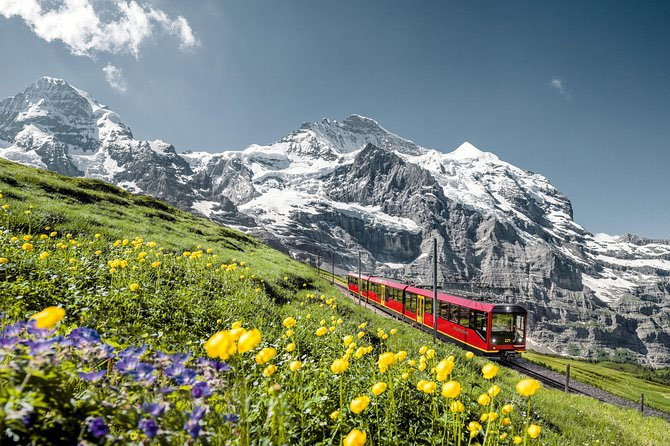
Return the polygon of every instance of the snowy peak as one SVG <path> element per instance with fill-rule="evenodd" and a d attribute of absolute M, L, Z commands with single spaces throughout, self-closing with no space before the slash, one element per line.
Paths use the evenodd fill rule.
<path fill-rule="evenodd" d="M 485 152 L 480 150 L 469 142 L 464 142 L 455 150 L 447 154 L 445 158 L 462 161 L 467 160 L 479 160 L 493 162 L 500 162 L 499 158 L 494 154 L 489 152 Z"/>

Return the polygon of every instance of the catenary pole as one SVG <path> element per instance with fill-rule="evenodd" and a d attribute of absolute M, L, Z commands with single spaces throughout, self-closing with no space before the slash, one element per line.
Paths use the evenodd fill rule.
<path fill-rule="evenodd" d="M 359 293 L 358 291 L 359 297 L 359 305 L 361 305 L 362 295 L 362 288 L 361 267 L 361 254 L 359 249 L 358 254 L 358 281 Z"/>
<path fill-rule="evenodd" d="M 437 238 L 434 238 L 433 249 L 433 306 L 432 304 L 433 312 L 433 339 L 435 343 L 437 334 Z"/>

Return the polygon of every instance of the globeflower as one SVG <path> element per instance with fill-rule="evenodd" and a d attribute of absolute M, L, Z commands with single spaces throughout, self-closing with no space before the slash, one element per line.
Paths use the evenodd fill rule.
<path fill-rule="evenodd" d="M 508 414 L 512 412 L 514 408 L 515 407 L 511 404 L 507 404 L 502 407 L 501 412 L 504 414 Z"/>
<path fill-rule="evenodd" d="M 301 369 L 302 365 L 302 362 L 297 360 L 295 360 L 290 363 L 289 368 L 292 372 L 296 372 Z"/>
<path fill-rule="evenodd" d="M 454 366 L 454 363 L 448 360 L 442 360 L 437 364 L 436 368 L 437 376 L 437 380 L 441 382 L 445 380 L 452 371 Z"/>
<path fill-rule="evenodd" d="M 277 368 L 274 364 L 270 364 L 264 369 L 263 374 L 263 375 L 267 377 L 271 377 L 277 370 Z"/>
<path fill-rule="evenodd" d="M 419 350 L 419 353 L 420 355 L 424 355 L 428 349 L 428 347 L 426 346 L 421 346 Z"/>
<path fill-rule="evenodd" d="M 474 358 L 474 353 L 470 351 L 469 351 L 465 353 L 465 358 L 468 360 L 470 360 Z"/>
<path fill-rule="evenodd" d="M 331 412 L 329 416 L 332 420 L 337 420 L 339 418 L 340 414 L 339 410 L 334 410 L 336 411 Z"/>
<path fill-rule="evenodd" d="M 54 306 L 50 306 L 39 312 L 33 315 L 32 315 L 30 319 L 34 319 L 36 322 L 36 327 L 42 329 L 51 329 L 63 319 L 66 313 L 63 308 Z"/>
<path fill-rule="evenodd" d="M 349 361 L 343 358 L 341 358 L 333 361 L 330 368 L 332 373 L 335 374 L 342 374 L 348 369 L 349 365 Z"/>
<path fill-rule="evenodd" d="M 397 361 L 402 361 L 406 359 L 407 355 L 407 351 L 403 351 L 405 350 L 397 352 L 396 355 L 395 354 Z"/>
<path fill-rule="evenodd" d="M 396 364 L 397 360 L 396 355 L 391 352 L 385 352 L 380 355 L 378 361 L 378 366 L 381 373 L 385 373 L 388 369 L 392 365 Z"/>
<path fill-rule="evenodd" d="M 426 381 L 420 390 L 427 394 L 432 394 L 435 392 L 436 388 L 436 383 L 432 381 Z"/>
<path fill-rule="evenodd" d="M 5 264 L 9 262 L 9 259 L 5 257 L 0 257 L 0 264 Z"/>
<path fill-rule="evenodd" d="M 134 292 L 137 291 L 140 287 L 141 286 L 137 283 L 131 283 L 129 286 L 130 291 Z"/>
<path fill-rule="evenodd" d="M 318 328 L 315 333 L 318 336 L 322 336 L 326 334 L 328 330 L 325 326 L 322 326 Z"/>
<path fill-rule="evenodd" d="M 462 402 L 457 400 L 457 401 L 452 402 L 450 405 L 450 411 L 453 413 L 463 413 L 465 409 L 465 408 Z"/>
<path fill-rule="evenodd" d="M 243 334 L 239 339 L 238 346 L 238 353 L 246 353 L 254 348 L 260 343 L 261 339 L 261 331 L 257 329 L 253 329 Z"/>
<path fill-rule="evenodd" d="M 367 408 L 370 402 L 370 398 L 364 395 L 353 399 L 350 403 L 350 409 L 354 414 L 359 414 Z"/>
<path fill-rule="evenodd" d="M 495 397 L 500 393 L 501 389 L 499 386 L 494 384 L 489 388 L 488 392 L 487 392 L 490 397 L 493 398 Z"/>
<path fill-rule="evenodd" d="M 348 335 L 343 338 L 343 343 L 345 347 L 348 347 L 353 341 L 353 336 L 349 335 Z"/>
<path fill-rule="evenodd" d="M 296 347 L 296 344 L 294 343 L 290 343 L 285 347 L 285 351 L 290 353 L 294 351 Z"/>
<path fill-rule="evenodd" d="M 483 406 L 487 406 L 491 402 L 491 398 L 486 394 L 481 394 L 478 398 L 477 400 L 479 404 Z"/>
<path fill-rule="evenodd" d="M 357 429 L 352 429 L 347 436 L 343 439 L 343 446 L 364 446 L 366 442 L 367 438 L 366 433 Z"/>
<path fill-rule="evenodd" d="M 533 424 L 532 424 L 528 427 L 527 431 L 529 436 L 533 439 L 537 438 L 540 434 L 541 430 L 540 426 Z"/>
<path fill-rule="evenodd" d="M 446 398 L 455 398 L 459 396 L 461 392 L 461 386 L 459 382 L 453 380 L 443 384 L 442 388 L 441 395 Z"/>
<path fill-rule="evenodd" d="M 435 350 L 431 348 L 426 351 L 426 357 L 429 359 L 433 359 L 435 355 Z"/>
<path fill-rule="evenodd" d="M 29 243 L 24 243 L 22 246 L 22 250 L 27 251 L 33 251 L 34 247 L 33 248 L 33 244 Z"/>
<path fill-rule="evenodd" d="M 257 353 L 255 358 L 256 362 L 260 365 L 264 364 L 268 362 L 274 358 L 276 354 L 276 352 L 275 348 L 270 347 L 266 347 L 261 350 Z"/>
<path fill-rule="evenodd" d="M 292 317 L 288 317 L 284 319 L 283 322 L 284 327 L 289 328 L 289 329 L 293 327 L 297 324 L 297 321 Z"/>
<path fill-rule="evenodd" d="M 50 254 L 49 252 L 45 251 L 40 254 L 39 257 L 40 260 L 44 260 L 48 258 Z"/>
<path fill-rule="evenodd" d="M 210 357 L 217 358 L 224 360 L 228 359 L 230 356 L 234 355 L 237 349 L 235 343 L 235 341 L 231 334 L 228 330 L 223 330 L 213 334 L 204 345 L 205 350 Z"/>
<path fill-rule="evenodd" d="M 525 378 L 518 382 L 516 386 L 516 391 L 523 396 L 528 398 L 535 394 L 537 390 L 539 390 L 541 386 L 540 382 L 534 379 L 530 378 Z"/>
<path fill-rule="evenodd" d="M 475 436 L 482 430 L 482 426 L 477 422 L 475 421 L 471 421 L 468 425 L 468 429 L 471 433 L 471 436 Z"/>
<path fill-rule="evenodd" d="M 387 384 L 384 382 L 379 382 L 374 385 L 373 386 L 371 390 L 374 395 L 378 396 L 384 392 L 387 388 Z"/>
<path fill-rule="evenodd" d="M 495 377 L 499 371 L 499 367 L 498 367 L 492 363 L 488 363 L 482 367 L 482 374 L 484 378 L 485 379 L 489 380 Z"/>

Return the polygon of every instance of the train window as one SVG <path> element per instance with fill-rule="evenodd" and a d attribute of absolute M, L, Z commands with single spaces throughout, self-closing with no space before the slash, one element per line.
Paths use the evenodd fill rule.
<path fill-rule="evenodd" d="M 459 306 L 454 304 L 450 304 L 449 319 L 451 322 L 458 323 L 460 315 Z"/>
<path fill-rule="evenodd" d="M 469 327 L 469 321 L 470 311 L 469 309 L 464 307 L 460 307 L 460 313 L 459 324 L 465 327 Z"/>
<path fill-rule="evenodd" d="M 514 315 L 510 313 L 503 313 L 505 314 L 498 313 L 494 313 L 492 319 L 492 332 L 494 333 L 498 332 L 503 333 L 510 333 L 514 331 Z"/>
<path fill-rule="evenodd" d="M 449 309 L 449 304 L 446 302 L 439 302 L 439 317 L 443 318 L 444 320 L 448 319 Z"/>
<path fill-rule="evenodd" d="M 416 313 L 417 302 L 417 298 L 416 294 L 412 293 L 410 293 L 409 292 L 407 301 L 408 303 L 408 311 L 413 312 L 411 313 Z"/>
<path fill-rule="evenodd" d="M 425 297 L 424 300 L 424 313 L 428 313 L 432 314 L 433 312 L 433 301 L 431 297 Z"/>
<path fill-rule="evenodd" d="M 487 317 L 487 313 L 474 310 L 470 312 L 470 328 L 474 329 L 482 338 L 482 339 L 486 339 L 487 323 L 488 319 Z"/>
<path fill-rule="evenodd" d="M 516 316 L 515 327 L 515 338 L 514 343 L 518 344 L 523 342 L 524 333 L 525 317 L 525 316 L 521 314 L 517 314 Z"/>

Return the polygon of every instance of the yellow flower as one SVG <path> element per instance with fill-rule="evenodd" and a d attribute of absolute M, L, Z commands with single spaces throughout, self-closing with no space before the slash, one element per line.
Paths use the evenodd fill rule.
<path fill-rule="evenodd" d="M 444 381 L 448 375 L 453 371 L 454 363 L 448 360 L 442 360 L 436 365 L 437 378 L 440 382 Z"/>
<path fill-rule="evenodd" d="M 488 420 L 489 416 L 489 414 L 487 413 L 485 413 L 480 416 L 480 421 L 482 422 L 486 422 Z"/>
<path fill-rule="evenodd" d="M 461 386 L 459 382 L 453 380 L 443 384 L 442 388 L 441 395 L 446 398 L 456 398 L 460 395 L 461 391 Z"/>
<path fill-rule="evenodd" d="M 260 365 L 264 364 L 268 362 L 274 358 L 276 354 L 276 352 L 275 348 L 270 347 L 266 347 L 261 350 L 257 353 L 255 358 L 256 362 Z"/>
<path fill-rule="evenodd" d="M 533 439 L 537 438 L 540 434 L 541 430 L 540 426 L 533 424 L 532 424 L 528 427 L 527 431 L 529 436 Z"/>
<path fill-rule="evenodd" d="M 511 404 L 507 404 L 503 406 L 501 410 L 503 414 L 508 414 L 512 412 L 514 408 L 515 407 Z"/>
<path fill-rule="evenodd" d="M 0 257 L 0 264 L 5 264 L 9 262 L 9 259 L 5 257 Z"/>
<path fill-rule="evenodd" d="M 270 364 L 264 369 L 263 374 L 263 375 L 267 377 L 271 377 L 277 370 L 277 368 L 274 364 Z"/>
<path fill-rule="evenodd" d="M 56 237 L 58 234 L 58 232 L 56 231 L 54 231 L 50 233 L 49 236 L 52 237 Z"/>
<path fill-rule="evenodd" d="M 406 359 L 408 352 L 403 350 L 404 351 L 400 351 L 395 355 L 397 360 L 398 361 L 402 361 Z"/>
<path fill-rule="evenodd" d="M 31 235 L 24 235 L 23 238 L 24 241 L 28 242 L 32 240 L 33 236 Z"/>
<path fill-rule="evenodd" d="M 98 239 L 102 237 L 102 234 L 98 233 L 97 233 L 93 236 L 97 239 Z"/>
<path fill-rule="evenodd" d="M 381 373 L 385 373 L 390 366 L 396 364 L 397 360 L 396 355 L 391 352 L 385 352 L 380 355 L 378 361 L 378 366 Z"/>
<path fill-rule="evenodd" d="M 424 355 L 428 349 L 428 347 L 426 346 L 421 346 L 419 350 L 420 355 Z"/>
<path fill-rule="evenodd" d="M 395 328 L 392 329 L 388 332 L 392 335 L 398 334 L 397 333 L 397 329 Z"/>
<path fill-rule="evenodd" d="M 503 432 L 500 436 L 501 441 L 502 440 L 505 440 L 507 438 L 508 434 L 507 432 Z"/>
<path fill-rule="evenodd" d="M 465 408 L 462 402 L 457 400 L 457 401 L 452 402 L 450 405 L 450 411 L 453 413 L 463 413 L 465 409 Z"/>
<path fill-rule="evenodd" d="M 505 417 L 504 419 L 503 417 L 502 424 L 505 426 L 507 426 L 511 424 L 511 419 L 509 417 Z"/>
<path fill-rule="evenodd" d="M 10 205 L 6 204 L 5 203 L 2 207 L 2 209 L 6 211 L 6 210 L 10 208 Z"/>
<path fill-rule="evenodd" d="M 330 368 L 331 368 L 331 372 L 334 374 L 342 374 L 348 369 L 349 365 L 349 363 L 347 359 L 341 358 L 333 361 Z"/>
<path fill-rule="evenodd" d="M 358 339 L 362 339 L 365 335 L 365 332 L 362 331 L 357 334 Z"/>
<path fill-rule="evenodd" d="M 288 317 L 284 319 L 283 322 L 284 327 L 289 328 L 289 329 L 293 327 L 297 324 L 297 321 L 292 317 Z"/>
<path fill-rule="evenodd" d="M 350 409 L 354 414 L 359 414 L 367 408 L 370 402 L 370 398 L 364 395 L 353 399 L 350 403 Z"/>
<path fill-rule="evenodd" d="M 32 315 L 30 319 L 34 319 L 36 322 L 36 327 L 42 329 L 51 329 L 63 319 L 66 313 L 63 308 L 54 306 L 50 306 L 39 312 L 33 315 Z"/>
<path fill-rule="evenodd" d="M 315 333 L 317 336 L 321 336 L 325 335 L 328 331 L 328 330 L 326 327 L 322 326 L 318 328 Z"/>
<path fill-rule="evenodd" d="M 295 343 L 289 343 L 285 348 L 286 352 L 290 352 L 289 353 L 294 351 L 296 347 Z"/>
<path fill-rule="evenodd" d="M 228 359 L 231 355 L 235 354 L 236 350 L 235 340 L 229 331 L 223 330 L 212 335 L 204 345 L 205 350 L 210 357 L 216 358 L 220 358 L 224 360 Z"/>
<path fill-rule="evenodd" d="M 487 392 L 490 397 L 493 398 L 495 397 L 500 393 L 501 389 L 499 386 L 494 384 L 489 388 L 488 392 Z"/>
<path fill-rule="evenodd" d="M 401 377 L 403 380 L 407 380 L 409 377 L 409 373 L 407 372 L 403 372 L 405 373 L 402 373 Z"/>
<path fill-rule="evenodd" d="M 349 433 L 344 439 L 343 446 L 364 446 L 366 442 L 367 438 L 366 433 L 357 429 L 352 429 Z"/>
<path fill-rule="evenodd" d="M 295 360 L 290 363 L 289 368 L 292 372 L 295 372 L 299 370 L 302 366 L 302 362 L 300 361 Z"/>
<path fill-rule="evenodd" d="M 349 335 L 348 335 L 343 338 L 343 340 L 344 346 L 347 347 L 353 342 L 353 336 Z"/>
<path fill-rule="evenodd" d="M 24 243 L 22 246 L 22 250 L 27 251 L 33 251 L 34 247 L 33 248 L 33 244 L 29 243 Z"/>
<path fill-rule="evenodd" d="M 477 422 L 475 421 L 471 421 L 468 425 L 468 430 L 471 432 L 478 433 L 482 430 L 482 426 Z"/>
<path fill-rule="evenodd" d="M 374 385 L 373 386 L 371 390 L 374 395 L 378 396 L 384 392 L 387 388 L 387 384 L 384 382 L 379 382 Z"/>
<path fill-rule="evenodd" d="M 261 331 L 257 329 L 253 329 L 243 334 L 239 339 L 238 346 L 238 353 L 246 353 L 254 348 L 260 343 L 261 339 Z"/>
<path fill-rule="evenodd" d="M 244 328 L 240 326 L 237 327 L 231 328 L 230 332 L 233 337 L 235 341 L 239 340 L 242 335 L 248 331 Z"/>
<path fill-rule="evenodd" d="M 490 379 L 494 378 L 497 374 L 499 370 L 499 367 L 498 367 L 492 363 L 488 363 L 482 367 L 482 374 L 485 380 L 486 379 Z"/>
<path fill-rule="evenodd" d="M 151 263 L 151 267 L 154 268 L 156 268 L 161 265 L 160 261 L 155 261 Z"/>
<path fill-rule="evenodd" d="M 513 443 L 519 445 L 517 444 L 521 444 L 523 441 L 523 440 L 520 436 L 515 436 L 513 439 Z"/>
<path fill-rule="evenodd" d="M 242 322 L 240 321 L 236 321 L 231 324 L 231 329 L 241 328 L 242 326 Z"/>
<path fill-rule="evenodd" d="M 537 390 L 539 390 L 541 386 L 540 382 L 534 379 L 530 378 L 525 378 L 518 382 L 516 386 L 517 392 L 526 397 L 530 397 L 535 394 Z"/>
<path fill-rule="evenodd" d="M 432 381 L 426 381 L 420 390 L 427 394 L 432 394 L 435 392 L 436 388 L 436 383 Z"/>
<path fill-rule="evenodd" d="M 469 351 L 465 353 L 465 358 L 468 360 L 470 360 L 474 358 L 474 353 L 470 351 Z"/>
<path fill-rule="evenodd" d="M 51 253 L 44 251 L 46 252 L 42 252 L 39 257 L 40 260 L 44 260 L 48 258 L 50 254 Z"/>
<path fill-rule="evenodd" d="M 336 411 L 331 412 L 329 416 L 332 420 L 337 420 L 339 418 L 340 414 L 339 410 L 334 410 Z"/>
<path fill-rule="evenodd" d="M 431 348 L 426 351 L 426 357 L 429 359 L 433 359 L 435 355 L 435 350 Z"/>
<path fill-rule="evenodd" d="M 494 411 L 490 412 L 489 411 L 488 417 L 489 421 L 493 422 L 494 421 L 498 418 L 498 416 L 497 412 L 492 412 Z"/>
<path fill-rule="evenodd" d="M 362 330 L 366 328 L 367 324 L 367 322 L 362 322 L 364 323 L 359 324 L 358 329 Z"/>
<path fill-rule="evenodd" d="M 478 398 L 477 400 L 479 404 L 483 406 L 487 406 L 491 402 L 491 398 L 486 394 L 481 394 Z"/>
<path fill-rule="evenodd" d="M 422 362 L 418 367 L 418 368 L 420 371 L 424 371 L 426 368 L 427 367 L 425 362 Z"/>
<path fill-rule="evenodd" d="M 141 286 L 137 283 L 131 283 L 129 286 L 130 291 L 134 292 L 137 291 L 140 287 Z"/>

